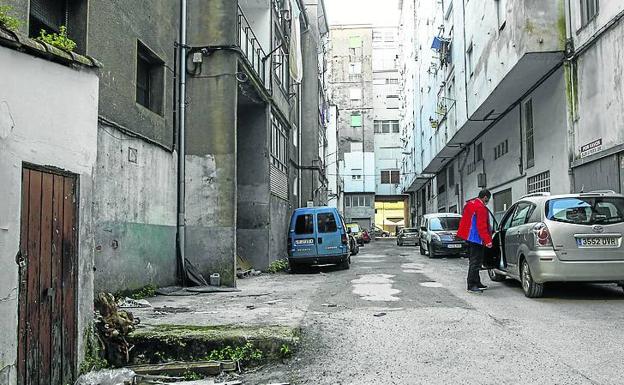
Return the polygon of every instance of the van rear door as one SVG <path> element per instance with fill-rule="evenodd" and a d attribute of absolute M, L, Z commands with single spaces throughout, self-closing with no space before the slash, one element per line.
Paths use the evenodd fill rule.
<path fill-rule="evenodd" d="M 343 245 L 342 240 L 342 234 L 345 230 L 342 225 L 339 219 L 333 212 L 329 211 L 325 212 L 319 212 L 316 217 L 317 221 L 317 251 L 320 256 L 332 256 L 345 254 L 346 245 Z"/>
<path fill-rule="evenodd" d="M 316 237 L 315 228 L 316 230 L 315 215 L 311 212 L 304 212 L 300 213 L 295 213 L 291 226 L 292 248 L 292 257 L 316 257 L 317 253 Z"/>

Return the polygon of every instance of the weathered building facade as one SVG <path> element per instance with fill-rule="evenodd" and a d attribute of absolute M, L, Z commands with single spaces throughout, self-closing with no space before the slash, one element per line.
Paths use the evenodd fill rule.
<path fill-rule="evenodd" d="M 374 225 L 375 173 L 373 97 L 372 54 L 372 25 L 338 25 L 331 27 L 330 34 L 331 47 L 330 52 L 330 82 L 331 98 L 338 108 L 338 119 L 337 123 L 338 135 L 338 159 L 340 179 L 344 191 L 343 202 L 345 219 L 349 222 L 356 222 L 368 229 Z"/>
<path fill-rule="evenodd" d="M 618 162 L 618 115 L 621 110 L 621 87 L 615 86 L 619 65 L 606 54 L 604 65 L 592 62 L 593 71 L 579 71 L 601 45 L 608 44 L 621 28 L 621 7 L 592 0 L 545 2 L 498 1 L 481 4 L 464 1 L 439 2 L 404 0 L 402 4 L 402 86 L 404 98 L 402 104 L 404 149 L 402 186 L 413 198 L 410 210 L 415 223 L 423 213 L 443 211 L 459 212 L 466 200 L 473 197 L 485 186 L 493 192 L 492 210 L 499 216 L 516 200 L 527 193 L 541 192 L 562 193 L 603 189 L 621 190 L 621 166 Z M 590 89 L 601 82 L 612 94 L 599 95 Z M 591 130 L 581 119 L 582 110 L 591 117 Z M 596 111 L 604 111 L 599 120 Z"/>

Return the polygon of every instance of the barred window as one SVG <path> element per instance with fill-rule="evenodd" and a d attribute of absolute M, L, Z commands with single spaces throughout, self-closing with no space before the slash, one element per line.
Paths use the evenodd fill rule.
<path fill-rule="evenodd" d="M 288 149 L 287 151 L 288 139 L 287 132 L 284 126 L 276 116 L 272 116 L 271 146 L 271 162 L 276 168 L 285 173 L 287 172 L 287 165 Z"/>
<path fill-rule="evenodd" d="M 529 194 L 541 192 L 550 192 L 550 170 L 545 172 L 541 173 L 527 179 L 527 193 Z"/>
<path fill-rule="evenodd" d="M 580 0 L 581 27 L 586 25 L 598 14 L 599 4 L 599 0 Z"/>

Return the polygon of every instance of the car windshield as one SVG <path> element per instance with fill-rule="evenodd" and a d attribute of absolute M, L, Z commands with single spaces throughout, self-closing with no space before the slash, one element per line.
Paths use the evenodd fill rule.
<path fill-rule="evenodd" d="M 406 228 L 402 231 L 405 233 L 417 233 L 418 231 L 418 229 L 414 228 Z"/>
<path fill-rule="evenodd" d="M 357 233 L 361 230 L 360 229 L 358 224 L 346 224 L 347 228 L 351 230 L 352 233 Z"/>
<path fill-rule="evenodd" d="M 435 217 L 429 219 L 429 230 L 434 231 L 457 231 L 459 227 L 460 217 Z"/>
<path fill-rule="evenodd" d="M 582 197 L 562 198 L 554 199 L 547 202 L 545 208 L 546 216 L 549 220 L 566 223 L 587 225 L 624 223 L 624 198 L 616 197 Z"/>

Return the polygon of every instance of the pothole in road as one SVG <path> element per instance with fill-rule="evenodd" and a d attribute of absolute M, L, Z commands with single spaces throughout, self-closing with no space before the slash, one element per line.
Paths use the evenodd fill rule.
<path fill-rule="evenodd" d="M 401 299 L 395 295 L 400 293 L 401 291 L 392 287 L 394 275 L 382 274 L 368 274 L 362 276 L 359 278 L 351 281 L 354 288 L 353 293 L 368 301 L 389 301 L 393 302 Z"/>
<path fill-rule="evenodd" d="M 430 282 L 423 282 L 419 284 L 424 287 L 439 288 L 443 287 L 443 285 L 441 283 L 433 281 L 428 281 Z"/>

